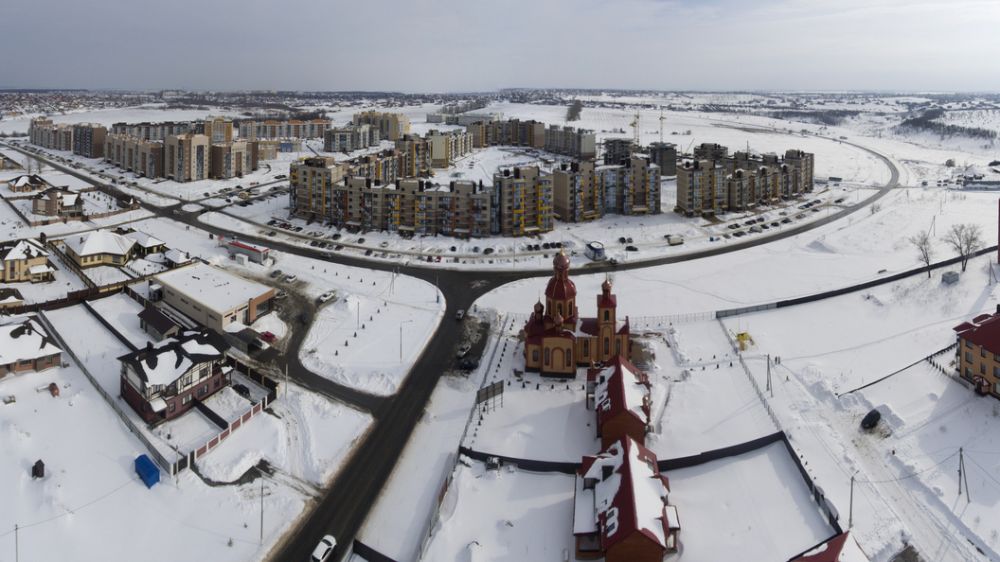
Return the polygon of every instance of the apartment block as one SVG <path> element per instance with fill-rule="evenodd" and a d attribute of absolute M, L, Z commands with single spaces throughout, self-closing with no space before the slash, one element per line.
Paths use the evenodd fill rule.
<path fill-rule="evenodd" d="M 693 158 L 696 160 L 720 161 L 728 157 L 728 147 L 713 143 L 703 143 L 700 145 L 695 147 L 693 151 Z"/>
<path fill-rule="evenodd" d="M 493 233 L 508 236 L 534 235 L 552 230 L 554 221 L 553 204 L 553 180 L 551 174 L 544 174 L 535 166 L 501 170 L 494 175 L 492 210 L 494 216 L 492 226 Z"/>
<path fill-rule="evenodd" d="M 204 134 L 186 133 L 185 134 L 168 136 L 164 144 L 164 175 L 169 179 L 180 182 L 195 181 L 208 179 L 210 171 L 210 145 L 209 138 Z"/>
<path fill-rule="evenodd" d="M 100 158 L 104 155 L 107 132 L 106 127 L 91 123 L 81 123 L 73 125 L 73 153 L 88 158 Z"/>
<path fill-rule="evenodd" d="M 378 129 L 380 137 L 391 141 L 397 141 L 406 135 L 410 135 L 410 123 L 409 119 L 406 115 L 398 113 L 371 111 L 366 111 L 355 114 L 352 118 L 352 124 L 357 125 L 369 125 Z"/>
<path fill-rule="evenodd" d="M 142 140 L 159 141 L 163 141 L 169 136 L 182 134 L 192 132 L 194 128 L 191 122 L 178 122 L 169 121 L 165 122 L 152 122 L 130 123 L 121 122 L 113 124 L 110 133 L 131 136 Z"/>
<path fill-rule="evenodd" d="M 660 142 L 654 142 L 649 145 L 648 152 L 651 161 L 660 167 L 661 176 L 675 176 L 677 172 L 677 147 L 674 143 Z"/>
<path fill-rule="evenodd" d="M 545 149 L 545 124 L 534 120 L 522 121 L 518 119 L 498 121 L 484 121 L 473 123 L 467 126 L 467 131 L 471 135 L 474 148 L 480 148 L 499 145 L 527 147 Z"/>
<path fill-rule="evenodd" d="M 717 185 L 722 185 L 725 178 L 722 168 L 707 160 L 686 160 L 677 170 L 677 190 L 675 211 L 690 216 L 699 215 L 714 215 L 717 209 L 716 198 Z"/>
<path fill-rule="evenodd" d="M 582 222 L 601 218 L 605 212 L 603 192 L 601 188 L 603 184 L 596 181 L 594 160 L 582 160 L 582 161 L 562 164 L 559 168 L 553 171 L 553 209 L 557 218 L 566 222 Z"/>
<path fill-rule="evenodd" d="M 290 204 L 295 214 L 306 217 L 327 220 L 333 217 L 334 185 L 340 185 L 347 171 L 347 166 L 336 163 L 332 157 L 311 157 L 291 164 L 289 173 L 290 191 Z"/>
<path fill-rule="evenodd" d="M 430 144 L 427 139 L 414 135 L 404 135 L 395 141 L 395 149 L 400 160 L 399 173 L 400 177 L 425 177 L 429 175 L 432 167 Z"/>
<path fill-rule="evenodd" d="M 231 143 L 234 139 L 234 128 L 232 119 L 224 117 L 210 116 L 202 123 L 200 132 L 209 138 L 211 144 Z"/>
<path fill-rule="evenodd" d="M 466 155 L 472 151 L 472 137 L 467 131 L 456 131 L 442 132 L 432 129 L 425 137 L 429 146 L 430 152 L 431 166 L 435 168 L 447 168 L 458 158 Z"/>
<path fill-rule="evenodd" d="M 350 169 L 349 176 L 354 177 L 360 177 L 372 180 L 377 185 L 383 185 L 393 183 L 400 177 L 400 159 L 395 150 L 386 150 L 375 154 L 368 154 L 352 160 L 349 165 Z"/>
<path fill-rule="evenodd" d="M 593 131 L 566 126 L 550 125 L 544 132 L 544 147 L 546 151 L 582 159 L 590 159 L 596 157 L 596 138 Z"/>
<path fill-rule="evenodd" d="M 44 118 L 31 119 L 29 126 L 29 139 L 32 144 L 48 149 L 70 151 L 74 150 L 73 135 L 73 126 L 68 124 L 55 124 L 50 119 Z"/>
<path fill-rule="evenodd" d="M 275 119 L 259 120 L 244 120 L 239 123 L 239 134 L 242 139 L 247 141 L 260 140 L 293 138 L 302 139 L 319 139 L 324 138 L 324 134 L 331 126 L 331 120 L 323 118 L 307 120 L 299 120 L 291 119 L 279 120 Z"/>
<path fill-rule="evenodd" d="M 164 176 L 164 167 L 163 156 L 164 150 L 162 141 L 154 141 L 144 140 L 126 135 L 113 133 L 108 135 L 105 145 L 105 160 L 125 170 L 134 172 L 142 176 L 154 178 Z"/>
<path fill-rule="evenodd" d="M 369 124 L 349 125 L 342 127 L 330 128 L 324 132 L 324 152 L 350 152 L 378 145 L 381 138 L 379 129 Z"/>
<path fill-rule="evenodd" d="M 617 165 L 621 164 L 640 148 L 636 146 L 632 139 L 622 138 L 609 138 L 604 140 L 603 145 L 603 163 L 606 165 Z"/>
<path fill-rule="evenodd" d="M 243 140 L 211 144 L 210 155 L 210 177 L 217 179 L 226 179 L 234 177 L 240 177 L 256 168 L 256 160 L 250 145 L 254 144 Z"/>

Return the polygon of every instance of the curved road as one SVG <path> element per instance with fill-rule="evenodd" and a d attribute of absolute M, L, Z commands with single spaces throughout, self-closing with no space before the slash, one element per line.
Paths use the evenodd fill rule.
<path fill-rule="evenodd" d="M 332 559 L 342 556 L 360 528 L 389 478 L 438 381 L 452 360 L 454 344 L 461 338 L 460 323 L 451 320 L 457 310 L 470 308 L 479 297 L 500 285 L 520 279 L 548 275 L 548 270 L 485 271 L 445 269 L 413 264 L 404 265 L 352 256 L 315 251 L 310 248 L 199 223 L 196 214 L 182 213 L 179 204 L 161 209 L 143 204 L 148 210 L 217 235 L 235 236 L 289 253 L 343 265 L 386 271 L 397 271 L 438 285 L 446 300 L 445 316 L 396 394 L 385 398 L 370 396 L 309 373 L 297 360 L 299 340 L 289 342 L 290 368 L 296 371 L 296 379 L 310 387 L 371 411 L 374 425 L 305 520 L 289 533 L 272 559 L 293 562 L 308 560 L 312 550 L 324 534 L 333 534 L 340 543 Z M 842 218 L 883 197 L 898 184 L 899 171 L 887 157 L 866 147 L 845 141 L 836 141 L 852 145 L 877 157 L 891 170 L 891 181 L 862 203 L 814 221 L 767 236 L 760 236 L 685 254 L 619 264 L 587 267 L 584 274 L 637 269 L 709 257 L 753 247 L 794 236 Z M 98 184 L 91 177 L 13 146 L 7 146 L 117 195 L 125 195 L 112 185 Z"/>

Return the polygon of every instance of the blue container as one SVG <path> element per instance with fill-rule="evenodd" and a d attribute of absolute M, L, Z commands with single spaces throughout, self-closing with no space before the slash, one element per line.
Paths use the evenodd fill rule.
<path fill-rule="evenodd" d="M 135 459 L 135 470 L 145 485 L 149 488 L 156 484 L 160 481 L 160 470 L 150 458 L 146 455 L 142 454 Z"/>

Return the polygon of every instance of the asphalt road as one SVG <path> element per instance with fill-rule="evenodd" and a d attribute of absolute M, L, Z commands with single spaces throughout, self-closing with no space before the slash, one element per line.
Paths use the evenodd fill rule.
<path fill-rule="evenodd" d="M 289 368 L 296 371 L 295 378 L 310 387 L 339 398 L 370 411 L 375 418 L 372 428 L 309 515 L 289 535 L 271 559 L 292 562 L 306 561 L 322 535 L 330 534 L 337 538 L 339 545 L 332 559 L 336 560 L 344 554 L 374 505 L 391 474 L 439 379 L 454 361 L 453 350 L 462 335 L 460 324 L 453 319 L 458 309 L 469 309 L 476 299 L 500 285 L 515 280 L 549 275 L 547 270 L 482 271 L 444 269 L 415 264 L 403 265 L 340 254 L 332 254 L 242 232 L 235 232 L 198 222 L 196 214 L 179 212 L 183 202 L 171 207 L 160 208 L 144 205 L 148 210 L 217 235 L 235 236 L 289 253 L 344 265 L 387 271 L 393 270 L 437 284 L 445 299 L 447 308 L 443 319 L 396 395 L 384 398 L 370 397 L 308 372 L 297 359 L 301 335 L 288 343 Z M 759 235 L 685 254 L 633 262 L 586 267 L 583 273 L 598 273 L 637 269 L 704 258 L 753 247 L 791 237 L 840 219 L 883 197 L 898 184 L 899 171 L 888 158 L 868 148 L 845 141 L 836 141 L 852 145 L 877 157 L 889 167 L 892 176 L 886 185 L 862 203 L 806 224 L 799 225 L 765 236 Z M 92 183 L 93 179 L 73 169 L 21 151 L 55 168 Z M 121 194 L 114 186 L 97 184 L 107 191 Z M 297 326 L 296 332 L 305 333 L 304 326 Z"/>

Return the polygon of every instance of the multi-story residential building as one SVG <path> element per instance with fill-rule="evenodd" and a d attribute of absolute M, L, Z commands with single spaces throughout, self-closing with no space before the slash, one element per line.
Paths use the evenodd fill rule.
<path fill-rule="evenodd" d="M 812 191 L 814 186 L 814 162 L 815 158 L 814 154 L 805 152 L 797 149 L 790 149 L 785 152 L 784 162 L 789 165 L 798 169 L 797 180 L 799 185 L 793 185 L 792 190 L 795 193 L 807 193 Z"/>
<path fill-rule="evenodd" d="M 126 170 L 147 177 L 164 177 L 164 165 L 163 158 L 164 146 L 162 141 L 152 141 L 126 135 L 113 133 L 107 136 L 104 156 L 106 161 Z"/>
<path fill-rule="evenodd" d="M 722 168 L 706 160 L 686 160 L 677 170 L 677 191 L 675 211 L 690 216 L 701 214 L 714 214 L 717 208 L 715 194 L 717 190 L 717 184 L 723 184 Z"/>
<path fill-rule="evenodd" d="M 638 148 L 635 144 L 632 139 L 624 138 L 609 138 L 604 140 L 603 145 L 603 161 L 605 165 L 617 165 L 621 164 L 631 156 Z"/>
<path fill-rule="evenodd" d="M 324 152 L 350 152 L 378 145 L 381 138 L 379 128 L 368 124 L 361 124 L 330 128 L 324 132 Z"/>
<path fill-rule="evenodd" d="M 156 423 L 178 417 L 195 406 L 195 401 L 201 401 L 230 384 L 232 367 L 225 364 L 226 352 L 230 347 L 220 335 L 210 330 L 187 330 L 155 344 L 150 344 L 118 358 L 121 363 L 120 378 L 120 396 L 148 423 Z"/>
<path fill-rule="evenodd" d="M 52 280 L 53 269 L 49 264 L 49 254 L 42 243 L 35 239 L 25 239 L 0 243 L 0 261 L 2 265 L 0 272 L 0 281 L 7 283 L 30 282 L 34 283 Z"/>
<path fill-rule="evenodd" d="M 195 181 L 208 179 L 210 170 L 210 145 L 209 138 L 204 134 L 187 133 L 169 136 L 164 143 L 164 175 L 169 179 L 180 182 Z"/>
<path fill-rule="evenodd" d="M 79 217 L 83 215 L 83 201 L 79 193 L 65 188 L 51 187 L 37 194 L 32 199 L 32 212 L 35 214 L 54 217 Z"/>
<path fill-rule="evenodd" d="M 74 150 L 73 135 L 73 125 L 67 124 L 54 124 L 51 119 L 45 118 L 36 118 L 31 120 L 29 127 L 29 141 L 33 144 L 48 149 L 70 151 Z"/>
<path fill-rule="evenodd" d="M 368 154 L 352 160 L 349 165 L 350 171 L 348 175 L 352 177 L 362 177 L 372 180 L 375 185 L 385 185 L 396 182 L 400 175 L 400 159 L 397 153 L 392 149 L 373 154 Z"/>
<path fill-rule="evenodd" d="M 430 175 L 432 166 L 430 145 L 427 139 L 414 135 L 404 135 L 395 141 L 395 147 L 399 163 L 398 171 L 400 177 L 425 177 Z"/>
<path fill-rule="evenodd" d="M 152 122 L 130 123 L 121 122 L 113 124 L 111 130 L 112 134 L 124 135 L 134 137 L 138 139 L 152 141 L 162 141 L 172 135 L 178 135 L 194 131 L 193 123 L 187 122 L 176 122 L 168 121 L 166 122 Z"/>
<path fill-rule="evenodd" d="M 593 131 L 566 126 L 550 125 L 544 132 L 544 149 L 550 152 L 569 156 L 581 159 L 590 159 L 596 157 L 596 138 Z"/>
<path fill-rule="evenodd" d="M 957 359 L 959 375 L 974 385 L 977 392 L 984 395 L 988 394 L 996 398 L 1000 398 L 1000 304 L 995 314 L 982 314 L 953 328 L 957 337 Z"/>
<path fill-rule="evenodd" d="M 703 143 L 694 148 L 693 157 L 696 160 L 720 161 L 727 158 L 728 154 L 728 148 L 724 146 L 714 143 Z"/>
<path fill-rule="evenodd" d="M 355 114 L 352 118 L 352 124 L 357 125 L 370 125 L 378 129 L 380 138 L 392 141 L 396 141 L 410 134 L 410 120 L 405 114 L 373 111 L 366 111 Z"/>
<path fill-rule="evenodd" d="M 493 233 L 508 236 L 535 235 L 553 230 L 553 187 L 551 174 L 542 173 L 537 166 L 506 168 L 494 174 L 493 198 L 491 208 L 494 218 L 492 225 Z"/>
<path fill-rule="evenodd" d="M 288 138 L 307 139 L 320 139 L 324 137 L 324 132 L 331 127 L 331 120 L 323 118 L 318 118 L 305 121 L 293 119 L 279 120 L 274 119 L 260 120 L 244 120 L 239 123 L 239 133 L 241 138 L 248 141 L 270 139 L 284 139 Z"/>
<path fill-rule="evenodd" d="M 231 143 L 234 139 L 234 129 L 232 119 L 216 116 L 214 117 L 210 116 L 205 119 L 201 126 L 201 132 L 209 138 L 211 144 Z"/>
<path fill-rule="evenodd" d="M 651 161 L 660 167 L 661 176 L 675 176 L 677 172 L 677 148 L 675 144 L 664 142 L 654 142 L 649 145 L 648 153 Z"/>
<path fill-rule="evenodd" d="M 616 182 L 613 186 L 606 183 L 601 188 L 604 193 L 607 202 L 610 193 L 614 192 L 614 204 L 606 203 L 605 212 L 613 212 L 623 215 L 656 214 L 661 213 L 660 184 L 660 167 L 649 161 L 648 157 L 642 154 L 635 153 L 621 164 L 622 171 L 618 174 L 603 174 L 602 178 L 614 178 Z"/>
<path fill-rule="evenodd" d="M 311 157 L 291 164 L 289 173 L 290 189 L 290 205 L 294 213 L 301 216 L 318 218 L 324 220 L 332 216 L 333 198 L 334 198 L 333 187 L 341 183 L 347 172 L 347 166 L 336 163 L 332 157 Z"/>
<path fill-rule="evenodd" d="M 442 132 L 435 130 L 430 130 L 425 137 L 429 145 L 431 164 L 433 168 L 447 168 L 457 159 L 471 152 L 472 148 L 471 135 L 465 131 L 456 131 Z"/>
<path fill-rule="evenodd" d="M 603 192 L 601 188 L 603 184 L 596 181 L 594 160 L 583 160 L 577 162 L 565 163 L 553 172 L 553 210 L 558 219 L 568 222 L 582 222 L 601 218 L 605 212 Z"/>
<path fill-rule="evenodd" d="M 106 127 L 91 123 L 81 123 L 73 125 L 73 153 L 88 158 L 99 158 L 104 156 L 107 133 Z"/>
<path fill-rule="evenodd" d="M 234 177 L 240 177 L 257 168 L 256 161 L 249 145 L 254 144 L 243 140 L 229 142 L 215 143 L 211 145 L 210 163 L 211 177 L 217 179 L 226 179 Z"/>
<path fill-rule="evenodd" d="M 541 149 L 545 149 L 545 124 L 534 120 L 522 121 L 518 119 L 483 121 L 473 123 L 467 126 L 467 130 L 472 138 L 473 148 L 480 148 L 499 145 L 528 147 Z"/>

